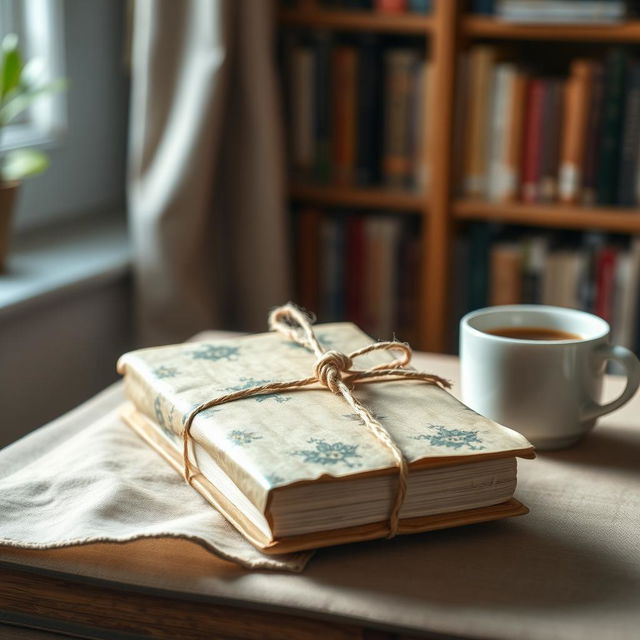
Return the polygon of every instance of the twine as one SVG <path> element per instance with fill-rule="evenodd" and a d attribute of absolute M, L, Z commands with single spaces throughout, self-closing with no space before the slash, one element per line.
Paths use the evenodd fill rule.
<path fill-rule="evenodd" d="M 194 408 L 185 420 L 182 433 L 183 443 L 184 477 L 190 485 L 198 469 L 191 460 L 190 452 L 192 424 L 196 416 L 204 410 L 230 402 L 262 394 L 290 390 L 320 383 L 333 393 L 342 397 L 373 435 L 391 452 L 398 470 L 397 488 L 389 516 L 389 539 L 397 534 L 399 522 L 399 513 L 407 492 L 408 465 L 405 457 L 385 427 L 374 417 L 370 411 L 353 396 L 350 387 L 356 384 L 379 381 L 404 380 L 418 380 L 449 389 L 450 383 L 441 377 L 407 368 L 411 360 L 412 350 L 408 344 L 394 341 L 372 343 L 347 355 L 335 350 L 325 351 L 318 341 L 311 327 L 311 319 L 293 304 L 289 303 L 272 311 L 269 317 L 269 328 L 276 331 L 313 352 L 316 358 L 312 376 L 292 381 L 272 382 L 227 394 L 205 402 Z M 354 369 L 352 359 L 375 351 L 399 352 L 400 356 L 391 362 L 378 365 L 365 370 Z"/>

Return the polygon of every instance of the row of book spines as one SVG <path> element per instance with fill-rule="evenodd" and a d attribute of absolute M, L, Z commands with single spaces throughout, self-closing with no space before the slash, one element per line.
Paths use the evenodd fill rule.
<path fill-rule="evenodd" d="M 468 263 L 470 288 L 467 309 L 474 309 L 489 305 L 519 304 L 523 303 L 544 304 L 582 309 L 598 315 L 611 324 L 614 342 L 640 351 L 640 298 L 637 291 L 640 280 L 640 238 L 633 238 L 628 248 L 623 248 L 600 239 L 593 240 L 581 247 L 550 247 L 549 237 L 533 236 L 520 241 L 508 240 L 492 240 L 488 226 L 477 225 L 472 229 Z"/>
<path fill-rule="evenodd" d="M 414 276 L 420 269 L 420 246 L 419 235 L 413 222 L 393 215 L 357 215 L 323 211 L 316 209 L 303 209 L 296 215 L 294 232 L 297 269 L 297 298 L 305 308 L 318 311 L 319 318 L 324 321 L 351 320 L 377 339 L 389 339 L 394 336 L 409 341 L 417 339 L 417 280 Z"/>
<path fill-rule="evenodd" d="M 558 200 L 568 203 L 636 205 L 640 195 L 640 64 L 627 58 L 621 49 L 611 51 L 604 67 L 599 62 L 581 59 L 573 60 L 568 81 L 532 76 L 512 63 L 500 62 L 498 49 L 481 45 L 471 50 L 468 60 L 469 97 L 472 105 L 468 118 L 463 174 L 464 192 L 471 197 L 486 197 L 494 201 L 522 200 L 531 203 Z"/>
<path fill-rule="evenodd" d="M 343 9 L 351 9 L 374 10 L 387 13 L 405 13 L 409 12 L 422 13 L 428 13 L 432 11 L 433 0 L 321 0 L 321 5 L 328 8 Z"/>
<path fill-rule="evenodd" d="M 344 44 L 334 45 L 327 33 L 316 38 L 315 46 L 300 44 L 290 45 L 290 110 L 292 121 L 291 151 L 293 170 L 298 179 L 349 185 L 369 185 L 382 183 L 391 187 L 413 187 L 424 190 L 428 179 L 426 162 L 427 134 L 425 107 L 429 94 L 429 66 L 416 49 L 407 48 L 382 50 L 376 38 L 364 38 L 359 46 Z"/>

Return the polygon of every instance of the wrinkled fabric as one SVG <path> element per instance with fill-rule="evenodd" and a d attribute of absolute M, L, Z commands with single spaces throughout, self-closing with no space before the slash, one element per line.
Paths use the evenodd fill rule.
<path fill-rule="evenodd" d="M 112 407 L 124 398 L 118 385 L 88 403 L 80 411 L 81 418 L 59 421 L 29 436 L 0 452 L 0 544 L 22 548 L 43 549 L 102 542 L 124 542 L 145 538 L 183 538 L 199 544 L 219 556 L 250 568 L 301 571 L 311 554 L 307 553 L 267 556 L 256 550 L 216 511 L 183 481 L 159 456 L 145 445 L 119 418 L 119 407 Z"/>

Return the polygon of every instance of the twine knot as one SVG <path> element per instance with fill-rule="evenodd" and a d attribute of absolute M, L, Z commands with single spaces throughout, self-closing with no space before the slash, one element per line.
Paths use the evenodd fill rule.
<path fill-rule="evenodd" d="M 332 393 L 340 395 L 341 393 L 338 383 L 343 379 L 343 374 L 349 371 L 353 365 L 352 359 L 347 355 L 339 351 L 331 350 L 326 352 L 315 362 L 314 373 L 318 380 L 329 389 Z"/>

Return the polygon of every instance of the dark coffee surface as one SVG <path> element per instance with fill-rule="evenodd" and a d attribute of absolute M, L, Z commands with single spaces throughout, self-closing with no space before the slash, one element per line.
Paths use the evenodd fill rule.
<path fill-rule="evenodd" d="M 525 326 L 521 327 L 498 327 L 484 332 L 493 335 L 512 339 L 549 341 L 558 340 L 574 340 L 581 339 L 580 335 L 559 330 L 532 326 Z"/>

